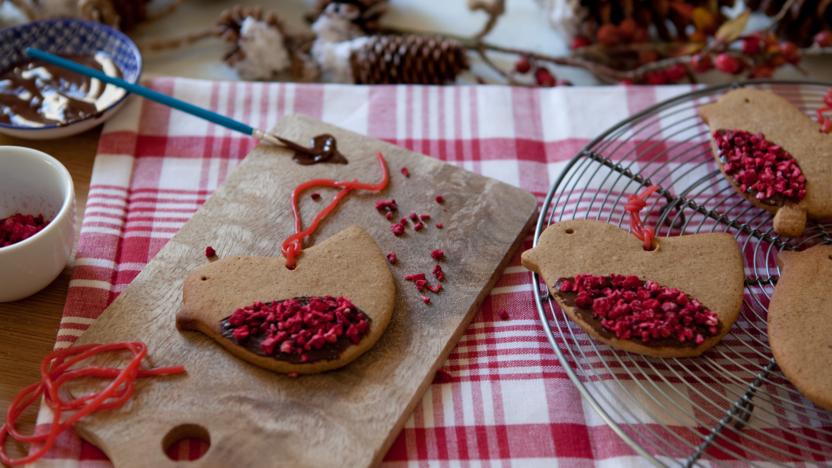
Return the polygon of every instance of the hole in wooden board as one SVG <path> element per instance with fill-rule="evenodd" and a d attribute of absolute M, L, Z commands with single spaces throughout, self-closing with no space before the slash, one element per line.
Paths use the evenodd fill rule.
<path fill-rule="evenodd" d="M 828 257 L 831 261 L 832 259 L 832 255 L 829 255 Z"/>
<path fill-rule="evenodd" d="M 750 103 L 750 100 L 748 98 L 744 98 L 744 102 L 746 103 Z"/>
<path fill-rule="evenodd" d="M 574 232 L 574 230 L 570 228 L 568 229 L 567 229 L 564 231 L 568 234 L 573 234 Z"/>
<path fill-rule="evenodd" d="M 211 446 L 210 435 L 207 429 L 200 425 L 196 424 L 181 424 L 170 430 L 164 437 L 162 441 L 162 448 L 168 458 L 174 461 L 194 461 L 202 458 Z"/>
<path fill-rule="evenodd" d="M 201 281 L 206 281 L 208 278 L 205 276 L 203 276 L 199 279 L 201 279 Z"/>

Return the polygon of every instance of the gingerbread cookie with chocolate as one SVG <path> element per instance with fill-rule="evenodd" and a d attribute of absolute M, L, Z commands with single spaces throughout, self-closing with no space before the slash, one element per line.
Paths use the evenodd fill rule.
<path fill-rule="evenodd" d="M 832 245 L 819 245 L 800 252 L 784 251 L 777 255 L 781 273 L 768 309 L 768 335 L 772 352 L 778 365 L 788 379 L 801 393 L 820 407 L 832 410 L 832 312 Z"/>
<path fill-rule="evenodd" d="M 655 357 L 686 357 L 699 355 L 716 344 L 730 329 L 738 317 L 743 297 L 744 277 L 742 258 L 735 239 L 727 233 L 707 233 L 658 239 L 655 250 L 645 250 L 641 241 L 627 231 L 603 222 L 591 220 L 571 220 L 550 225 L 542 234 L 536 247 L 522 253 L 522 264 L 528 269 L 541 275 L 553 297 L 568 316 L 592 337 L 615 348 Z"/>
<path fill-rule="evenodd" d="M 713 151 L 722 171 L 737 191 L 755 205 L 774 213 L 773 227 L 777 233 L 786 236 L 799 236 L 804 232 L 807 218 L 818 221 L 832 218 L 832 136 L 819 132 L 819 125 L 785 99 L 771 92 L 751 89 L 740 89 L 725 93 L 717 102 L 699 107 L 699 113 L 711 129 Z"/>
<path fill-rule="evenodd" d="M 326 371 L 342 367 L 360 356 L 377 342 L 390 322 L 395 304 L 396 286 L 385 257 L 369 234 L 358 226 L 353 226 L 304 251 L 303 258 L 292 271 L 286 267 L 285 260 L 279 257 L 228 257 L 209 263 L 195 270 L 186 278 L 183 289 L 183 305 L 176 318 L 177 327 L 182 330 L 194 330 L 206 334 L 235 355 L 255 365 L 278 372 L 306 374 Z"/>

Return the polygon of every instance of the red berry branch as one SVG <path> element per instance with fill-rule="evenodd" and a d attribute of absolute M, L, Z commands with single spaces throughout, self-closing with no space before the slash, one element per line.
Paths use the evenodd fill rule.
<path fill-rule="evenodd" d="M 751 12 L 747 10 L 734 17 L 726 17 L 717 3 L 709 7 L 694 6 L 695 2 L 672 2 L 674 24 L 678 27 L 675 36 L 628 18 L 614 22 L 606 22 L 592 29 L 592 35 L 579 35 L 572 38 L 570 55 L 557 56 L 489 43 L 483 38 L 492 30 L 498 18 L 505 11 L 504 0 L 491 0 L 491 7 L 482 6 L 485 0 L 477 0 L 476 10 L 485 11 L 489 16 L 482 31 L 470 38 L 446 36 L 457 40 L 481 58 L 484 63 L 511 85 L 547 87 L 572 84 L 565 80 L 559 80 L 552 71 L 552 66 L 564 66 L 587 70 L 604 82 L 651 84 L 668 84 L 686 81 L 697 82 L 697 75 L 714 70 L 729 75 L 763 78 L 771 77 L 778 68 L 788 65 L 798 67 L 801 59 L 801 50 L 794 42 L 781 40 L 774 32 L 788 9 L 794 6 L 795 0 L 784 1 L 779 14 L 773 16 L 771 25 L 767 28 L 751 32 L 745 32 Z M 832 47 L 832 31 L 821 31 L 814 36 L 815 48 Z M 496 63 L 491 54 L 515 57 L 514 66 L 508 71 Z M 404 31 L 387 31 L 399 34 Z"/>

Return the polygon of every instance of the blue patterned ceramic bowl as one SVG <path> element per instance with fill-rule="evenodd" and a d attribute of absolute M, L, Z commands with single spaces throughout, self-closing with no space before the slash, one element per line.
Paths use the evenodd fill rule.
<path fill-rule="evenodd" d="M 0 71 L 8 69 L 17 63 L 27 59 L 24 52 L 27 47 L 33 47 L 57 54 L 80 55 L 93 55 L 98 52 L 105 52 L 120 69 L 125 80 L 134 83 L 138 81 L 142 70 L 142 59 L 139 49 L 131 39 L 120 31 L 99 23 L 74 19 L 50 19 L 0 29 Z M 51 125 L 40 127 L 26 127 L 0 123 L 0 133 L 27 139 L 53 139 L 77 134 L 95 127 L 111 117 L 124 102 L 126 95 L 96 115 L 61 125 Z"/>

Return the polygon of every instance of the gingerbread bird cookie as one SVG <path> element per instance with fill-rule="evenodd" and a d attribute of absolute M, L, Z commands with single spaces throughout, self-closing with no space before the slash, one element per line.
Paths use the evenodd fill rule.
<path fill-rule="evenodd" d="M 783 251 L 778 256 L 778 262 L 782 273 L 774 291 L 768 310 L 768 335 L 772 352 L 778 365 L 789 380 L 801 393 L 820 407 L 832 410 L 832 322 L 832 245 L 818 245 L 801 252 Z"/>
<path fill-rule="evenodd" d="M 725 93 L 717 102 L 699 107 L 699 113 L 711 129 L 713 152 L 723 172 L 735 189 L 753 204 L 774 213 L 773 228 L 779 234 L 791 237 L 802 235 L 808 218 L 817 221 L 832 219 L 832 136 L 819 132 L 819 125 L 785 99 L 771 92 L 751 89 L 740 89 Z"/>
<path fill-rule="evenodd" d="M 258 366 L 278 372 L 304 374 L 322 372 L 342 367 L 360 356 L 377 342 L 390 322 L 395 304 L 396 286 L 385 257 L 369 233 L 353 225 L 321 243 L 305 250 L 303 260 L 291 271 L 281 257 L 230 257 L 211 262 L 195 270 L 186 278 L 183 290 L 183 305 L 176 318 L 177 327 L 182 330 L 195 330 L 207 335 L 238 357 Z"/>
<path fill-rule="evenodd" d="M 542 234 L 536 247 L 522 254 L 522 265 L 542 276 L 551 294 L 565 313 L 592 337 L 615 348 L 656 357 L 682 357 L 695 356 L 714 346 L 730 329 L 738 317 L 743 295 L 744 279 L 742 260 L 735 238 L 725 233 L 711 233 L 662 238 L 653 250 L 646 250 L 642 242 L 629 232 L 604 222 L 591 220 L 571 220 L 550 225 Z"/>

